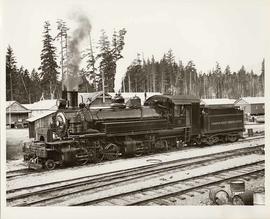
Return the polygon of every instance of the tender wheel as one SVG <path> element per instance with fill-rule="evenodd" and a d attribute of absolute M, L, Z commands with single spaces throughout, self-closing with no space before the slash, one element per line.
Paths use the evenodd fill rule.
<path fill-rule="evenodd" d="M 155 148 L 158 150 L 163 151 L 167 151 L 168 149 L 168 142 L 165 140 L 158 140 L 155 145 Z"/>
<path fill-rule="evenodd" d="M 207 138 L 206 143 L 209 147 L 210 146 L 219 142 L 219 137 L 215 136 Z"/>
<path fill-rule="evenodd" d="M 80 148 L 76 154 L 76 160 L 77 164 L 82 165 L 84 165 L 88 162 L 89 158 L 88 152 L 85 148 L 81 148 L 81 150 Z"/>
<path fill-rule="evenodd" d="M 144 152 L 144 150 L 143 143 L 139 143 L 137 144 L 136 145 L 135 151 L 134 154 L 136 156 L 142 156 Z"/>
<path fill-rule="evenodd" d="M 214 144 L 214 139 L 210 137 L 211 138 L 207 138 L 206 143 L 209 147 L 210 146 Z"/>
<path fill-rule="evenodd" d="M 230 136 L 228 136 L 227 139 L 229 142 L 236 142 L 238 139 L 238 137 L 234 135 Z"/>
<path fill-rule="evenodd" d="M 105 158 L 105 159 L 110 160 L 114 160 L 118 158 L 119 154 L 119 148 L 116 144 L 110 143 L 105 147 L 105 154 L 104 152 Z"/>
<path fill-rule="evenodd" d="M 54 161 L 50 159 L 46 161 L 45 164 L 46 169 L 51 170 L 53 170 L 54 169 L 56 165 Z"/>

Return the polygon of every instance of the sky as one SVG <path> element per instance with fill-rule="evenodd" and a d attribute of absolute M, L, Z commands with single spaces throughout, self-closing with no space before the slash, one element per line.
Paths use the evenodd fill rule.
<path fill-rule="evenodd" d="M 42 34 L 44 21 L 49 20 L 52 25 L 52 29 L 56 29 L 56 19 L 64 19 L 69 27 L 74 25 L 69 18 L 70 13 L 75 10 L 82 10 L 90 20 L 92 27 L 91 35 L 95 49 L 103 28 L 110 37 L 114 30 L 126 28 L 125 46 L 122 53 L 124 58 L 117 62 L 116 91 L 121 87 L 121 79 L 129 66 L 139 53 L 146 59 L 153 55 L 157 61 L 171 48 L 177 62 L 181 59 L 185 65 L 189 60 L 193 60 L 198 71 L 207 72 L 215 67 L 217 61 L 224 71 L 226 65 L 230 65 L 232 71 L 238 71 L 242 65 L 258 74 L 260 73 L 261 63 L 267 52 L 269 45 L 269 17 L 270 1 L 266 0 L 183 0 L 86 0 L 48 0 L 44 1 L 34 0 L 3 0 L 2 4 L 3 14 L 2 18 L 4 38 L 4 46 L 10 45 L 14 51 L 18 66 L 22 65 L 30 71 L 40 66 L 40 53 L 42 49 Z M 89 45 L 87 40 L 81 46 L 82 51 Z"/>

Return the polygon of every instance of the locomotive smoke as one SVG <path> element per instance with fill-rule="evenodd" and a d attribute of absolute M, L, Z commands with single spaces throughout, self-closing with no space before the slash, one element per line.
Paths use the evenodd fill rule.
<path fill-rule="evenodd" d="M 79 74 L 79 67 L 81 59 L 80 56 L 80 44 L 89 34 L 91 30 L 91 24 L 89 20 L 85 14 L 81 11 L 77 12 L 73 12 L 71 16 L 71 19 L 75 21 L 78 26 L 77 27 L 73 32 L 72 35 L 72 39 L 69 41 L 68 46 L 68 52 L 69 50 L 67 64 L 68 71 L 64 80 L 63 81 L 63 87 L 69 91 L 78 91 L 78 87 L 82 82 L 82 80 Z"/>

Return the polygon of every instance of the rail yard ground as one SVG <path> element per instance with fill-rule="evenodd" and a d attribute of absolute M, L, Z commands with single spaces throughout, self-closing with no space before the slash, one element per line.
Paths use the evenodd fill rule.
<path fill-rule="evenodd" d="M 167 184 L 182 177 L 186 180 L 192 179 L 197 174 L 204 174 L 204 172 L 212 172 L 215 174 L 191 181 L 184 182 L 180 185 L 190 186 L 194 186 L 194 182 L 198 185 L 225 178 L 235 174 L 245 174 L 245 169 L 235 170 L 226 170 L 220 177 L 214 168 L 235 168 L 233 163 L 247 165 L 248 162 L 252 161 L 264 162 L 264 155 L 260 147 L 264 144 L 264 138 L 255 139 L 249 142 L 239 142 L 231 144 L 222 144 L 209 147 L 195 148 L 184 148 L 183 150 L 126 159 L 122 159 L 95 164 L 91 164 L 84 166 L 78 166 L 62 169 L 57 169 L 53 171 L 38 172 L 16 177 L 7 178 L 7 202 L 8 206 L 27 205 L 34 206 L 51 205 L 55 206 L 60 205 L 84 205 L 81 200 L 88 200 L 89 194 L 89 188 L 97 190 L 90 191 L 91 197 L 96 193 L 96 202 L 91 202 L 87 205 L 129 205 L 146 196 L 149 192 L 153 195 L 165 193 L 175 189 L 174 185 L 170 185 L 158 192 L 152 191 L 148 191 L 147 188 L 154 185 L 158 186 Z M 209 190 L 214 187 L 229 188 L 228 180 L 226 181 L 222 180 L 212 185 L 203 186 L 197 189 L 190 189 L 185 192 L 173 195 L 165 198 L 161 197 L 145 202 L 138 202 L 138 205 L 213 205 L 209 198 Z M 254 191 L 264 191 L 264 172 L 255 173 L 238 177 L 245 181 L 246 189 Z M 8 164 L 8 171 L 22 168 L 19 161 L 10 161 Z M 142 190 L 136 194 L 130 194 L 126 197 L 118 197 L 120 193 L 124 191 L 129 192 L 138 189 Z M 107 198 L 99 200 L 104 194 L 103 189 L 107 195 L 114 195 L 114 199 L 107 200 Z M 29 186 L 35 187 L 41 184 L 48 184 L 43 188 L 34 188 L 24 189 L 24 187 Z M 145 167 L 150 173 L 146 175 L 138 170 Z M 169 163 L 180 159 L 181 160 L 177 167 Z M 80 180 L 87 176 L 90 177 L 87 182 L 82 184 Z M 171 165 L 165 170 L 158 166 L 162 164 Z M 134 168 L 128 174 L 119 172 Z M 30 191 L 39 192 L 28 197 L 27 195 Z M 76 187 L 71 186 L 74 182 L 70 179 L 75 179 L 76 183 Z M 27 197 L 13 198 L 19 195 L 26 195 Z M 112 176 L 112 171 L 118 171 L 115 176 Z M 62 181 L 59 185 L 50 183 L 54 183 L 57 181 Z M 70 185 L 70 188 L 65 188 L 67 181 Z M 246 147 L 248 151 L 239 151 Z M 99 181 L 95 183 L 96 177 L 99 177 Z M 57 190 L 60 185 L 62 186 L 60 191 Z M 218 154 L 215 158 L 212 154 Z M 156 169 L 148 170 L 149 167 Z M 200 157 L 193 160 L 191 160 L 195 157 Z M 158 165 L 155 167 L 150 167 L 153 165 Z M 153 176 L 154 171 L 158 171 Z M 231 172 L 228 176 L 228 171 L 233 171 Z M 119 174 L 123 174 L 119 179 Z M 41 191 L 45 188 L 45 193 Z M 207 160 L 210 158 L 214 160 Z"/>
<path fill-rule="evenodd" d="M 196 171 L 206 172 L 213 171 L 213 167 L 220 166 L 221 169 L 232 162 L 235 159 L 240 159 L 236 162 L 243 162 L 243 165 L 251 160 L 264 161 L 264 154 L 255 148 L 264 144 L 264 138 L 255 137 L 250 143 L 244 141 L 240 141 L 232 144 L 221 144 L 208 147 L 196 148 L 190 148 L 186 147 L 179 151 L 169 152 L 125 159 L 121 159 L 83 166 L 77 166 L 65 168 L 59 168 L 52 171 L 26 172 L 26 167 L 22 159 L 22 142 L 29 140 L 28 133 L 28 129 L 7 129 L 7 148 L 6 152 L 7 158 L 7 206 L 20 206 L 21 201 L 25 205 L 29 204 L 30 206 L 49 205 L 55 206 L 62 205 L 85 205 L 79 202 L 82 196 L 86 201 L 89 188 L 94 186 L 95 190 L 91 191 L 89 194 L 98 193 L 103 190 L 107 190 L 106 194 L 111 194 L 114 198 L 108 200 L 108 197 L 101 199 L 102 193 L 96 197 L 96 202 L 90 201 L 88 205 L 132 205 L 133 202 L 136 205 L 213 205 L 213 203 L 209 198 L 209 191 L 213 188 L 220 188 L 229 190 L 230 175 L 226 177 L 226 170 L 221 177 L 217 173 L 213 173 L 204 179 L 199 177 L 195 184 L 188 178 L 196 174 Z M 173 185 L 163 188 L 158 192 L 152 191 L 148 191 L 152 183 L 156 182 L 156 186 L 171 183 L 172 179 L 178 179 L 176 178 L 186 177 L 187 182 L 184 182 L 185 188 L 201 185 L 212 180 L 217 183 L 210 184 L 205 186 L 201 186 L 197 189 L 189 189 L 170 196 L 166 196 L 166 192 L 175 191 Z M 260 171 L 257 173 L 255 170 L 254 174 L 235 177 L 244 181 L 247 190 L 264 192 L 265 184 L 264 172 Z M 168 172 L 161 169 L 148 170 L 148 175 L 144 173 L 137 173 L 137 169 L 144 168 L 148 168 L 154 165 L 166 165 L 179 159 L 183 159 L 177 167 L 169 166 Z M 255 133 L 260 133 L 264 132 L 264 124 L 249 123 L 245 127 L 245 137 L 249 128 Z M 23 188 L 27 186 L 37 186 L 41 184 L 49 184 L 44 189 L 44 193 L 40 187 L 37 195 L 26 195 L 31 191 Z M 147 201 L 137 201 L 147 196 L 149 192 L 152 196 L 156 194 L 163 194 L 165 190 L 165 196 Z M 80 180 L 86 177 L 90 177 L 92 181 L 100 174 L 100 182 L 93 182 L 81 185 Z M 62 188 L 66 186 L 64 180 L 69 181 L 71 188 L 66 188 L 59 193 L 56 181 L 62 181 Z M 120 171 L 114 176 L 125 182 L 119 182 L 113 177 L 108 185 L 106 177 L 113 171 Z M 214 154 L 230 153 L 232 149 L 239 154 L 230 154 L 215 158 L 212 160 L 207 160 Z M 128 192 L 127 197 L 119 198 L 115 191 L 124 191 Z M 135 169 L 125 176 L 119 177 L 118 174 L 129 169 Z M 142 189 L 139 193 L 133 194 L 128 194 L 133 190 L 138 188 Z M 17 193 L 28 196 L 13 200 Z M 238 152 L 241 148 L 249 148 L 249 152 Z M 230 169 L 232 175 L 242 171 L 245 173 L 245 168 L 234 172 Z M 193 164 L 192 157 L 206 157 L 204 158 L 198 158 Z M 228 180 L 214 181 L 223 177 L 228 178 Z M 78 183 L 78 187 L 73 186 L 73 179 Z M 54 191 L 50 191 L 52 186 L 50 184 L 54 185 Z M 134 178 L 130 179 L 130 173 L 131 172 Z M 40 200 L 40 197 L 44 197 L 45 201 Z M 55 201 L 52 196 L 58 197 Z M 12 190 L 17 191 L 13 195 Z M 188 166 L 186 162 L 191 162 Z M 186 176 L 187 172 L 190 176 Z"/>

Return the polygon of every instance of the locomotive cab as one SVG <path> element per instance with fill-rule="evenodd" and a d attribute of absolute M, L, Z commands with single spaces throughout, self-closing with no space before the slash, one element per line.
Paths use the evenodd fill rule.
<path fill-rule="evenodd" d="M 200 100 L 194 96 L 188 95 L 177 95 L 173 96 L 165 95 L 156 95 L 147 99 L 144 106 L 150 106 L 154 108 L 159 113 L 170 122 L 172 127 L 181 127 L 189 129 L 191 135 L 195 135 L 199 134 L 200 130 L 200 120 L 199 116 L 200 112 Z"/>

